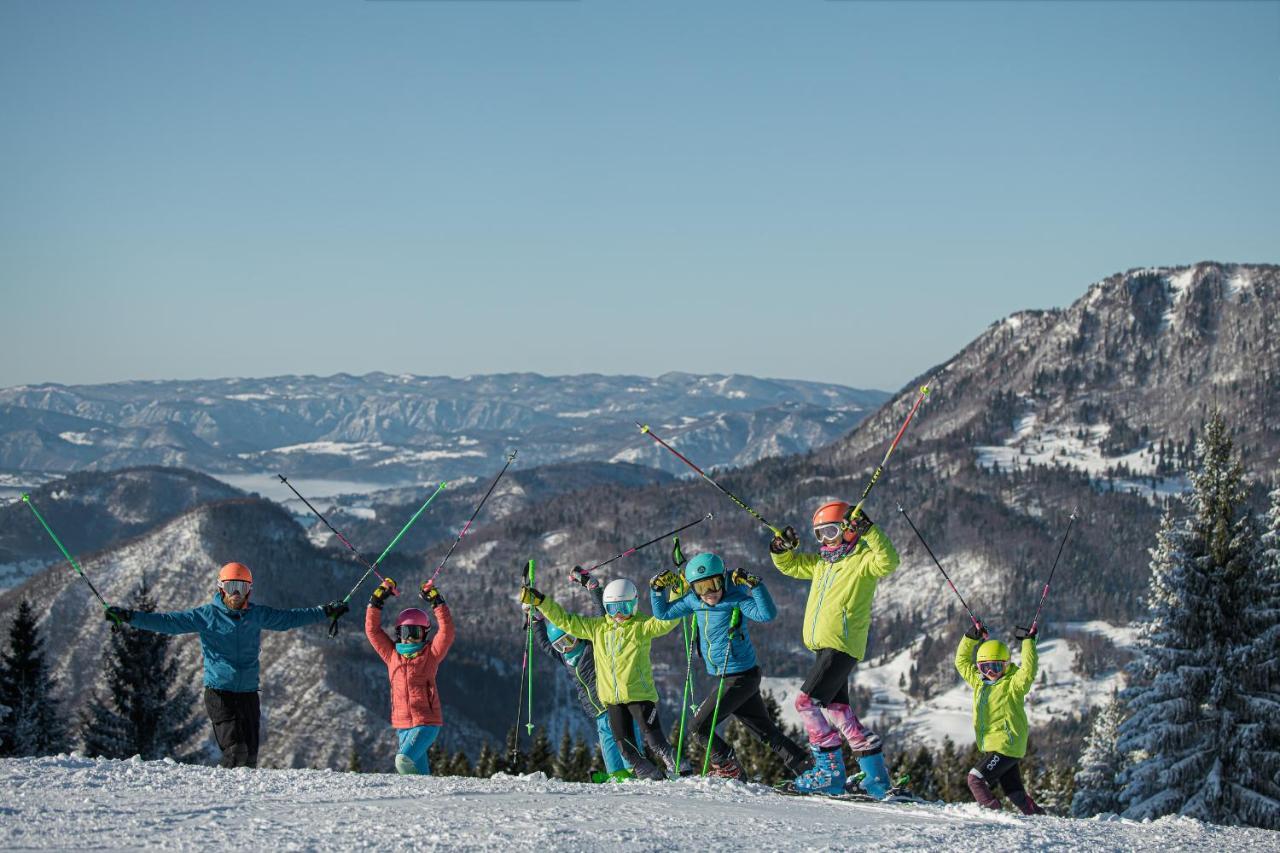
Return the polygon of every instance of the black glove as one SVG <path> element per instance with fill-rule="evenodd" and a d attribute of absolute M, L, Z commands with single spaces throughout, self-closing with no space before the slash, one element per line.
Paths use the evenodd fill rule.
<path fill-rule="evenodd" d="M 780 555 L 795 549 L 799 546 L 799 539 L 793 526 L 787 526 L 780 534 L 774 537 L 770 544 L 770 551 L 774 554 Z"/>
<path fill-rule="evenodd" d="M 571 570 L 571 580 L 579 584 L 587 590 L 594 590 L 600 587 L 599 581 L 592 577 L 588 571 L 580 566 L 574 566 Z"/>
<path fill-rule="evenodd" d="M 971 640 L 984 640 L 989 637 L 989 633 L 984 624 L 977 620 L 976 624 L 971 624 L 964 635 Z"/>
<path fill-rule="evenodd" d="M 129 623 L 133 617 L 134 611 L 130 609 L 112 606 L 108 606 L 104 613 L 105 618 L 113 623 L 118 622 Z"/>
<path fill-rule="evenodd" d="M 679 576 L 668 570 L 660 573 L 652 577 L 649 582 L 651 589 L 658 591 L 678 585 L 680 580 Z"/>
<path fill-rule="evenodd" d="M 327 604 L 323 605 L 323 611 L 325 616 L 331 620 L 335 620 L 349 611 L 349 606 L 346 602 L 334 601 Z"/>
<path fill-rule="evenodd" d="M 858 516 L 851 515 L 846 519 L 859 538 L 866 534 L 874 524 L 867 515 L 859 509 Z"/>
<path fill-rule="evenodd" d="M 419 596 L 433 608 L 444 606 L 446 603 L 443 597 L 432 581 L 428 581 L 421 584 Z"/>
<path fill-rule="evenodd" d="M 1036 641 L 1038 631 L 1027 628 L 1018 627 L 1015 633 L 1015 638 L 1019 640 L 1031 639 L 1033 642 Z"/>
<path fill-rule="evenodd" d="M 731 576 L 731 580 L 734 584 L 747 586 L 749 588 L 754 589 L 760 582 L 760 578 L 750 574 L 746 570 L 741 568 L 736 568 Z"/>
<path fill-rule="evenodd" d="M 520 597 L 521 604 L 527 604 L 536 607 L 542 603 L 545 599 L 545 595 L 531 586 L 527 584 L 521 588 Z"/>
<path fill-rule="evenodd" d="M 373 591 L 369 602 L 370 606 L 380 609 L 382 608 L 387 598 L 394 594 L 396 584 L 391 578 L 385 578 L 380 586 Z"/>

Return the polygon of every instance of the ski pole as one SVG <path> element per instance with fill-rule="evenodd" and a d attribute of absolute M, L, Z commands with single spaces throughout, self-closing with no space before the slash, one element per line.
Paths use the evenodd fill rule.
<path fill-rule="evenodd" d="M 349 603 L 350 599 L 368 577 L 382 561 L 409 529 L 423 513 L 438 494 L 445 488 L 447 483 L 442 481 L 436 489 L 406 523 L 380 555 L 356 583 L 348 594 L 343 599 L 344 604 Z M 337 618 L 333 618 L 329 630 L 329 637 L 335 637 L 337 632 Z"/>
<path fill-rule="evenodd" d="M 1033 634 L 1038 627 L 1038 623 L 1055 571 L 1064 548 L 1072 526 L 1077 517 L 1078 508 L 1073 508 L 1068 524 L 1065 530 L 1052 566 L 1051 571 L 1044 587 L 1041 598 L 1029 630 Z"/>
<path fill-rule="evenodd" d="M 857 504 L 849 513 L 849 518 L 854 518 L 858 516 L 867 497 L 883 473 L 884 469 L 919 407 L 929 392 L 929 388 L 936 378 L 934 377 L 921 387 L 917 398 L 900 429 L 893 440 L 880 464 L 873 473 Z"/>
<path fill-rule="evenodd" d="M 617 560 L 628 556 L 644 548 L 663 540 L 668 536 L 672 536 L 714 517 L 712 513 L 707 513 L 705 516 L 643 543 L 632 547 L 627 550 L 589 568 L 586 572 L 593 572 Z M 678 548 L 678 539 L 676 547 Z"/>
<path fill-rule="evenodd" d="M 76 560 L 67 550 L 31 500 L 29 494 L 23 493 L 20 498 L 30 509 L 46 532 L 69 563 L 89 587 L 92 593 L 102 605 L 104 610 L 113 622 L 113 630 L 118 629 L 121 623 L 119 619 L 112 614 L 109 606 L 98 591 L 87 577 Z"/>
<path fill-rule="evenodd" d="M 898 509 L 940 571 L 950 587 L 966 610 L 974 625 L 975 630 L 981 633 L 981 624 L 960 594 L 956 586 L 936 557 L 930 547 L 903 508 L 901 504 L 898 504 Z"/>
<path fill-rule="evenodd" d="M 329 522 L 327 518 L 318 511 L 287 479 L 283 474 L 277 474 L 280 481 L 288 487 L 308 508 L 355 556 L 357 561 L 382 581 L 387 579 L 375 569 L 346 538 L 340 531 Z M 400 595 L 399 590 L 393 587 L 392 595 Z"/>
<path fill-rule="evenodd" d="M 732 613 L 731 618 L 729 633 L 726 639 L 726 652 L 717 689 L 716 701 L 714 705 L 710 731 L 708 735 L 706 751 L 701 775 L 705 777 L 708 771 L 710 757 L 716 733 L 716 728 L 718 720 L 718 712 L 722 697 L 727 663 L 732 646 L 733 633 L 740 623 L 741 612 L 736 606 Z"/>
<path fill-rule="evenodd" d="M 454 541 L 429 580 L 433 582 L 438 576 L 453 552 L 468 532 L 470 527 L 502 478 L 509 466 L 516 458 L 517 452 L 513 450 L 499 473 Z"/>
<path fill-rule="evenodd" d="M 648 435 L 682 461 L 697 473 L 707 482 L 772 531 L 775 536 L 781 536 L 781 531 L 769 522 L 755 510 L 749 506 L 714 480 L 703 470 L 653 432 L 650 426 L 636 422 L 636 426 L 640 429 L 642 433 Z"/>
<path fill-rule="evenodd" d="M 688 624 L 697 618 L 690 613 L 690 620 L 681 619 L 682 634 L 686 650 L 686 673 L 683 688 L 681 706 L 681 712 L 677 743 L 676 758 L 677 768 L 683 757 L 683 744 L 692 678 L 692 647 Z"/>
<path fill-rule="evenodd" d="M 530 617 L 527 632 L 527 641 L 525 655 L 528 662 L 528 711 L 526 728 L 528 733 L 531 737 L 534 726 L 532 719 L 533 687 L 533 659 L 532 655 L 533 635 L 533 621 Z M 527 582 L 530 587 L 534 587 L 535 567 L 535 561 L 531 559 L 527 562 L 526 573 Z"/>

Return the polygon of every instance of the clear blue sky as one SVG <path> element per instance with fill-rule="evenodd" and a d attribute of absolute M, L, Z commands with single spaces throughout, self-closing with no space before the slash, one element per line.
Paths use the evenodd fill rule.
<path fill-rule="evenodd" d="M 177 3 L 10 0 L 0 4 L 0 321 L 4 342 L 0 384 L 378 371 L 457 375 L 524 369 L 548 373 L 740 372 L 895 389 L 1015 309 L 1068 305 L 1093 281 L 1125 268 L 1206 260 L 1280 262 L 1280 3 L 1022 3 L 724 2 L 361 2 L 357 0 Z"/>

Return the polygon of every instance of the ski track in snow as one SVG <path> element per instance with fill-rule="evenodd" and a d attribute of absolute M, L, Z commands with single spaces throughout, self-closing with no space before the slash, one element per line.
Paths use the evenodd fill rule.
<path fill-rule="evenodd" d="M 224 770 L 157 762 L 98 760 L 66 756 L 0 760 L 1 816 L 5 849 L 79 848 L 87 844 L 111 848 L 432 849 L 657 850 L 735 847 L 769 850 L 1080 850 L 1280 850 L 1280 833 L 1208 825 L 1180 817 L 1145 823 L 1111 819 L 1026 818 L 1006 812 L 983 812 L 975 805 L 893 805 L 778 796 L 766 787 L 714 779 L 687 779 L 672 783 L 633 782 L 622 785 L 586 785 L 549 780 L 541 775 L 480 779 L 337 773 L 329 770 Z"/>

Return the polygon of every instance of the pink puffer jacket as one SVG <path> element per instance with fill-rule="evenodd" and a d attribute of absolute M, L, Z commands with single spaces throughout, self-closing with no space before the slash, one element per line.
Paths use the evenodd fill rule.
<path fill-rule="evenodd" d="M 455 638 L 454 627 L 448 607 L 442 604 L 433 610 L 439 627 L 432 635 L 430 643 L 415 657 L 408 659 L 397 653 L 394 642 L 381 627 L 381 610 L 371 606 L 366 609 L 366 635 L 376 652 L 387 666 L 391 693 L 391 725 L 397 729 L 443 724 L 441 705 L 436 686 L 437 669 Z"/>

